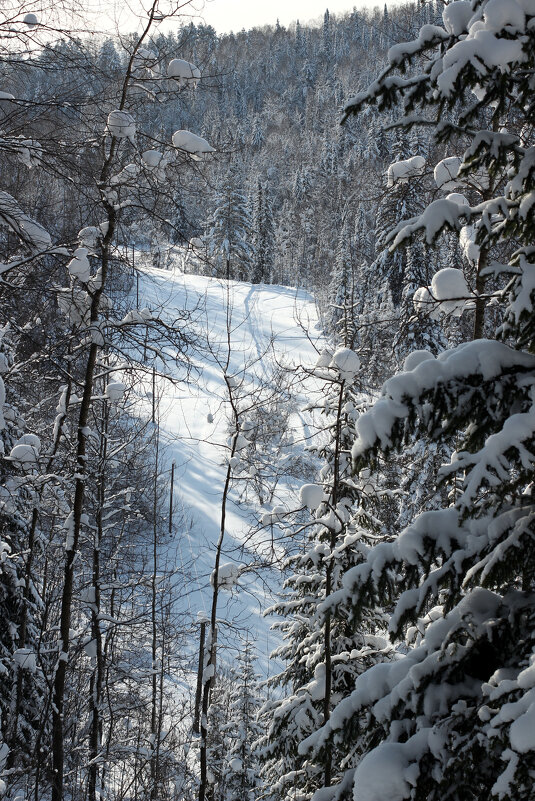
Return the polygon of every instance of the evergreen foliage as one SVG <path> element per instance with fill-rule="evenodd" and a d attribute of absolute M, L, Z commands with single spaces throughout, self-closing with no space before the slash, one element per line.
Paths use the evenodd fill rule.
<path fill-rule="evenodd" d="M 215 277 L 231 279 L 246 280 L 250 273 L 252 248 L 251 243 L 252 236 L 250 215 L 246 195 L 238 185 L 238 176 L 236 170 L 231 170 L 223 182 L 220 190 L 216 196 L 215 207 L 209 225 L 207 237 L 208 252 L 211 259 L 212 273 Z"/>
<path fill-rule="evenodd" d="M 344 578 L 344 596 L 359 617 L 369 605 L 393 608 L 389 626 L 394 641 L 407 641 L 407 655 L 392 664 L 378 665 L 358 678 L 352 696 L 339 704 L 318 736 L 307 742 L 312 753 L 344 733 L 361 731 L 368 752 L 355 771 L 354 796 L 357 801 L 374 801 L 385 796 L 402 799 L 529 799 L 533 793 L 533 572 L 530 567 L 533 546 L 532 503 L 534 369 L 531 284 L 534 220 L 529 211 L 533 189 L 533 132 L 529 122 L 535 51 L 533 16 L 527 4 L 486 2 L 473 5 L 454 1 L 443 10 L 444 27 L 423 28 L 416 40 L 389 50 L 390 65 L 379 79 L 350 103 L 346 113 L 356 113 L 369 101 L 389 109 L 398 102 L 403 110 L 400 125 L 411 126 L 424 119 L 433 123 L 436 140 L 462 148 L 459 179 L 467 185 L 485 183 L 484 200 L 473 205 L 452 197 L 436 200 L 409 220 L 399 220 L 387 240 L 394 247 L 422 232 L 427 244 L 435 243 L 442 229 L 461 231 L 468 221 L 473 227 L 478 253 L 473 284 L 478 293 L 471 304 L 477 336 L 482 329 L 487 276 L 495 272 L 510 279 L 503 294 L 503 321 L 497 332 L 503 341 L 477 339 L 425 360 L 386 382 L 380 400 L 357 421 L 353 456 L 357 469 L 403 449 L 415 437 L 456 447 L 450 463 L 441 468 L 440 479 L 450 489 L 448 505 L 421 513 L 393 541 L 380 543 Z M 408 78 L 401 79 L 396 72 L 412 68 Z M 509 263 L 491 261 L 500 252 Z M 434 304 L 449 298 L 435 294 Z M 332 595 L 334 609 L 340 599 Z"/>
<path fill-rule="evenodd" d="M 301 491 L 302 506 L 310 508 L 308 521 L 304 508 L 295 524 L 295 534 L 306 534 L 304 549 L 288 558 L 286 565 L 289 575 L 285 583 L 285 597 L 268 611 L 282 619 L 273 626 L 282 632 L 284 642 L 273 655 L 285 662 L 285 669 L 269 681 L 284 690 L 284 697 L 266 701 L 263 712 L 268 734 L 259 742 L 263 765 L 262 773 L 269 797 L 282 798 L 298 793 L 300 798 L 309 799 L 324 786 L 336 785 L 342 796 L 349 797 L 351 780 L 359 755 L 359 748 L 344 738 L 337 738 L 311 758 L 302 749 L 303 743 L 325 723 L 336 704 L 351 693 L 356 676 L 376 661 L 388 657 L 390 649 L 383 637 L 384 622 L 380 609 L 368 608 L 356 626 L 349 607 L 341 605 L 334 614 L 324 601 L 343 587 L 345 575 L 363 561 L 370 541 L 382 527 L 374 513 L 382 495 L 375 485 L 364 482 L 364 491 L 351 479 L 351 465 L 348 450 L 361 402 L 355 392 L 356 354 L 345 347 L 333 352 L 324 351 L 312 374 L 322 381 L 318 410 L 322 416 L 323 443 L 317 452 L 323 462 L 320 485 L 304 485 Z"/>
<path fill-rule="evenodd" d="M 252 247 L 251 282 L 256 283 L 271 283 L 274 267 L 274 222 L 271 197 L 268 184 L 263 184 L 259 179 L 254 197 L 252 220 Z"/>

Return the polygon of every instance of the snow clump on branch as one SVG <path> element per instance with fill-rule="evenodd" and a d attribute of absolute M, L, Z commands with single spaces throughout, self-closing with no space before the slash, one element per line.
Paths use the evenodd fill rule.
<path fill-rule="evenodd" d="M 124 383 L 120 382 L 111 382 L 106 386 L 105 397 L 110 401 L 115 402 L 120 401 L 123 397 L 126 388 Z"/>
<path fill-rule="evenodd" d="M 455 268 L 444 268 L 434 275 L 430 286 L 417 289 L 413 297 L 413 303 L 416 311 L 422 313 L 428 313 L 432 319 L 438 319 L 443 315 L 460 316 L 473 302 L 469 299 L 473 296 L 468 287 L 462 270 Z"/>
<path fill-rule="evenodd" d="M 159 151 L 155 150 L 148 150 L 143 152 L 142 157 L 144 163 L 146 167 L 152 168 L 156 168 L 160 166 L 160 163 L 164 155 Z"/>
<path fill-rule="evenodd" d="M 435 358 L 432 353 L 426 350 L 415 350 L 408 354 L 404 361 L 403 366 L 403 372 L 411 371 L 424 361 Z"/>
<path fill-rule="evenodd" d="M 300 500 L 303 506 L 307 506 L 310 510 L 316 510 L 324 500 L 324 491 L 322 485 L 312 484 L 304 484 L 300 490 Z"/>
<path fill-rule="evenodd" d="M 352 381 L 360 368 L 360 360 L 357 354 L 349 348 L 345 347 L 336 350 L 331 360 L 330 367 L 337 369 L 342 380 Z"/>
<path fill-rule="evenodd" d="M 457 36 L 467 32 L 469 23 L 473 13 L 471 3 L 467 0 L 456 0 L 456 2 L 448 4 L 444 9 L 442 15 L 444 27 L 449 34 Z"/>
<path fill-rule="evenodd" d="M 126 138 L 130 139 L 132 141 L 135 136 L 136 130 L 136 126 L 134 118 L 127 112 L 120 110 L 115 110 L 110 112 L 107 119 L 107 130 L 110 135 L 119 139 Z"/>
<path fill-rule="evenodd" d="M 4 223 L 20 237 L 22 241 L 32 248 L 39 251 L 47 249 L 51 247 L 52 242 L 50 234 L 38 223 L 23 212 L 18 203 L 13 196 L 6 192 L 0 190 L 0 221 Z"/>
<path fill-rule="evenodd" d="M 169 62 L 167 73 L 168 77 L 176 82 L 179 89 L 183 89 L 190 85 L 195 89 L 201 77 L 201 73 L 197 66 L 183 59 L 174 59 Z"/>
<path fill-rule="evenodd" d="M 425 158 L 417 155 L 405 160 L 394 162 L 389 165 L 387 172 L 387 186 L 392 187 L 398 183 L 403 183 L 407 182 L 409 178 L 421 175 L 425 168 Z"/>
<path fill-rule="evenodd" d="M 440 302 L 442 311 L 446 313 L 451 313 L 457 316 L 461 315 L 466 305 L 466 299 L 471 294 L 468 288 L 464 274 L 460 269 L 449 267 L 438 271 L 432 278 L 431 287 L 431 295 Z"/>
<path fill-rule="evenodd" d="M 81 247 L 86 248 L 89 250 L 94 250 L 98 245 L 99 240 L 102 236 L 102 231 L 98 228 L 94 226 L 86 226 L 78 232 L 78 237 Z"/>
<path fill-rule="evenodd" d="M 232 563 L 225 563 L 220 565 L 217 574 L 217 588 L 229 590 L 233 589 L 236 585 L 243 568 L 243 566 Z M 211 575 L 211 584 L 214 588 L 216 580 L 216 571 L 214 570 Z"/>
<path fill-rule="evenodd" d="M 436 164 L 434 171 L 434 179 L 436 184 L 439 189 L 450 190 L 457 188 L 461 182 L 457 178 L 462 161 L 462 159 L 454 156 L 445 158 Z"/>
<path fill-rule="evenodd" d="M 41 446 L 40 438 L 35 435 L 31 434 L 25 434 L 17 441 L 11 450 L 9 458 L 10 460 L 15 461 L 22 465 L 34 464 L 38 458 Z"/>
<path fill-rule="evenodd" d="M 194 160 L 200 160 L 201 155 L 205 153 L 215 152 L 215 150 L 205 139 L 186 130 L 177 130 L 172 137 L 172 142 L 175 147 L 189 153 Z"/>
<path fill-rule="evenodd" d="M 88 258 L 88 248 L 84 247 L 80 247 L 75 250 L 72 260 L 67 264 L 67 269 L 72 278 L 76 278 L 83 282 L 87 282 L 90 277 L 90 264 Z"/>

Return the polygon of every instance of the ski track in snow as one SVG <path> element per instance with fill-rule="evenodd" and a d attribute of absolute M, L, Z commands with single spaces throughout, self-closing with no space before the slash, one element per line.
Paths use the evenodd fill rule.
<path fill-rule="evenodd" d="M 227 373 L 256 384 L 269 380 L 272 367 L 282 361 L 292 367 L 316 364 L 317 349 L 322 346 L 315 303 L 309 293 L 291 288 L 226 281 L 156 269 L 143 269 L 139 280 L 140 307 L 161 308 L 164 319 L 173 320 L 186 308 L 193 311 L 193 325 L 199 338 L 199 347 L 190 355 L 194 368 L 187 382 L 187 367 L 169 362 L 162 371 L 180 382 L 174 384 L 162 377 L 157 380 L 161 437 L 167 469 L 175 461 L 174 495 L 176 508 L 172 537 L 165 558 L 177 564 L 180 594 L 176 611 L 195 621 L 198 611 L 209 611 L 211 602 L 210 579 L 220 524 L 220 504 L 226 468 L 224 446 L 228 438 L 228 405 L 224 372 L 228 360 Z M 236 646 L 236 637 L 228 636 L 232 628 L 247 630 L 256 644 L 261 672 L 268 674 L 267 657 L 275 642 L 269 629 L 272 621 L 261 616 L 269 600 L 264 582 L 277 582 L 276 577 L 248 572 L 240 577 L 239 588 L 221 594 L 217 617 L 222 621 L 220 642 Z M 228 506 L 222 562 L 249 563 L 253 557 L 247 546 L 251 526 L 257 526 L 263 510 L 238 503 L 238 493 L 233 488 Z M 281 483 L 278 495 L 284 499 L 298 489 L 295 479 Z M 304 416 L 299 412 L 293 421 L 298 428 L 297 437 L 308 431 Z M 231 351 L 229 357 L 227 343 L 227 312 L 231 331 Z M 142 388 L 146 396 L 152 390 L 147 381 Z M 202 352 L 208 341 L 211 351 Z M 151 412 L 144 402 L 144 414 Z M 213 423 L 208 422 L 208 414 L 213 415 Z M 196 647 L 192 644 L 192 660 Z"/>
<path fill-rule="evenodd" d="M 255 285 L 251 285 L 250 289 L 245 297 L 244 302 L 245 315 L 248 322 L 248 327 L 250 332 L 251 338 L 255 345 L 258 359 L 263 368 L 264 375 L 268 377 L 268 372 L 262 359 L 263 356 L 259 339 L 257 335 L 257 330 L 259 326 L 258 313 L 256 306 L 256 294 L 258 290 Z M 251 298 L 253 301 L 251 304 Z"/>

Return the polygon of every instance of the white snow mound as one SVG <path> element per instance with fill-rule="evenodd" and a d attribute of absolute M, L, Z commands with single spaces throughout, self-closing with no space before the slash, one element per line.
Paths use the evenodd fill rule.
<path fill-rule="evenodd" d="M 36 670 L 36 654 L 31 648 L 18 648 L 13 654 L 14 661 L 21 668 L 28 670 L 33 674 Z"/>
<path fill-rule="evenodd" d="M 160 165 L 163 155 L 160 151 L 154 150 L 148 150 L 143 152 L 142 158 L 146 166 L 150 168 L 156 168 Z"/>
<path fill-rule="evenodd" d="M 403 371 L 407 372 L 411 371 L 417 367 L 421 363 L 430 359 L 434 359 L 433 354 L 426 350 L 416 350 L 408 354 L 404 361 L 403 367 Z"/>
<path fill-rule="evenodd" d="M 463 183 L 456 179 L 463 159 L 457 157 L 447 157 L 438 162 L 434 169 L 434 177 L 436 185 L 440 189 L 449 190 L 453 190 L 461 183 Z"/>
<path fill-rule="evenodd" d="M 417 155 L 405 160 L 400 160 L 389 165 L 387 172 L 387 186 L 391 187 L 398 183 L 405 183 L 409 178 L 423 174 L 425 167 L 425 157 Z"/>
<path fill-rule="evenodd" d="M 71 276 L 83 282 L 87 282 L 90 277 L 90 264 L 88 258 L 88 248 L 84 247 L 76 249 L 72 259 L 67 266 L 68 271 Z"/>
<path fill-rule="evenodd" d="M 175 147 L 197 156 L 206 153 L 215 152 L 215 149 L 203 138 L 186 130 L 177 130 L 172 137 L 172 142 Z"/>
<path fill-rule="evenodd" d="M 225 563 L 219 566 L 217 584 L 220 589 L 231 589 L 236 585 L 243 566 L 232 563 Z M 211 583 L 213 587 L 215 584 L 215 571 L 213 571 L 211 577 Z"/>
<path fill-rule="evenodd" d="M 94 226 L 86 226 L 78 232 L 78 239 L 83 247 L 93 250 L 97 247 L 99 238 L 103 235 L 100 229 Z"/>
<path fill-rule="evenodd" d="M 11 450 L 9 459 L 19 462 L 22 465 L 27 465 L 35 463 L 38 457 L 41 445 L 40 439 L 36 435 L 30 434 L 25 434 L 18 440 Z"/>
<path fill-rule="evenodd" d="M 420 287 L 415 292 L 413 296 L 413 303 L 416 313 L 427 313 L 432 311 L 434 301 L 429 290 L 429 287 Z"/>
<path fill-rule="evenodd" d="M 331 363 L 333 356 L 333 352 L 328 349 L 323 349 L 319 355 L 315 366 L 320 368 L 324 367 L 328 367 Z"/>
<path fill-rule="evenodd" d="M 316 510 L 323 501 L 324 495 L 324 491 L 322 485 L 312 484 L 304 484 L 300 490 L 300 498 L 302 505 L 307 507 L 312 510 Z"/>
<path fill-rule="evenodd" d="M 462 193 L 452 192 L 446 196 L 446 199 L 450 201 L 455 203 L 460 206 L 469 206 L 468 200 Z"/>
<path fill-rule="evenodd" d="M 349 348 L 338 348 L 335 352 L 332 358 L 330 366 L 337 369 L 340 373 L 340 377 L 344 380 L 352 380 L 360 368 L 360 361 L 359 357 L 354 351 Z"/>
<path fill-rule="evenodd" d="M 120 139 L 123 138 L 134 138 L 136 131 L 135 119 L 127 112 L 120 110 L 115 110 L 110 112 L 107 119 L 107 129 L 110 135 Z"/>
<path fill-rule="evenodd" d="M 184 88 L 190 84 L 194 89 L 201 78 L 201 73 L 197 66 L 183 59 L 174 59 L 169 62 L 167 72 L 168 78 L 176 80 L 179 88 Z"/>
<path fill-rule="evenodd" d="M 106 398 L 110 400 L 115 402 L 121 400 L 124 394 L 126 388 L 123 382 L 109 382 L 106 388 L 105 394 Z"/>
<path fill-rule="evenodd" d="M 460 269 L 449 267 L 438 271 L 432 278 L 431 287 L 431 291 L 434 297 L 441 301 L 446 301 L 461 298 L 466 298 L 469 294 L 468 288 L 464 274 Z"/>
<path fill-rule="evenodd" d="M 473 13 L 471 3 L 467 0 L 456 0 L 456 2 L 450 2 L 444 9 L 442 15 L 444 27 L 448 33 L 457 36 L 467 32 L 469 23 Z"/>

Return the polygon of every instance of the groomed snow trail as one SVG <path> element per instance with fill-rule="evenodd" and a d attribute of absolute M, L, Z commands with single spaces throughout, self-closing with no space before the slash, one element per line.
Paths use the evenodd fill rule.
<path fill-rule="evenodd" d="M 221 501 L 227 463 L 225 446 L 229 438 L 229 405 L 225 373 L 238 385 L 237 391 L 261 393 L 261 385 L 271 382 L 274 369 L 282 363 L 287 367 L 290 390 L 299 406 L 305 404 L 299 365 L 312 367 L 322 346 L 317 313 L 313 298 L 303 291 L 285 287 L 226 281 L 156 269 L 146 269 L 139 275 L 140 306 L 159 310 L 164 319 L 174 321 L 185 308 L 191 311 L 192 320 L 187 325 L 189 335 L 195 333 L 196 345 L 188 354 L 190 361 L 189 375 L 185 365 L 173 365 L 173 353 L 164 368 L 158 363 L 158 369 L 176 381 L 157 378 L 161 441 L 164 447 L 166 467 L 175 462 L 174 496 L 180 510 L 176 515 L 167 557 L 169 562 L 176 560 L 178 581 L 184 585 L 176 609 L 193 623 L 199 611 L 209 612 L 211 602 L 210 579 L 220 525 Z M 219 616 L 229 633 L 240 629 L 255 641 L 261 665 L 265 668 L 267 655 L 273 644 L 269 634 L 270 621 L 263 618 L 262 613 L 269 600 L 266 596 L 266 586 L 278 582 L 275 574 L 250 568 L 241 574 L 237 588 L 220 593 Z M 232 489 L 227 510 L 223 562 L 250 565 L 257 559 L 257 553 L 271 536 L 269 532 L 257 530 L 264 508 L 239 502 L 240 485 Z M 278 486 L 276 499 L 296 509 L 300 479 L 286 475 Z M 298 444 L 302 438 L 305 419 L 301 413 L 291 416 L 292 435 Z M 229 645 L 236 644 L 238 639 L 229 635 Z M 150 394 L 151 386 L 144 385 L 145 392 Z"/>

